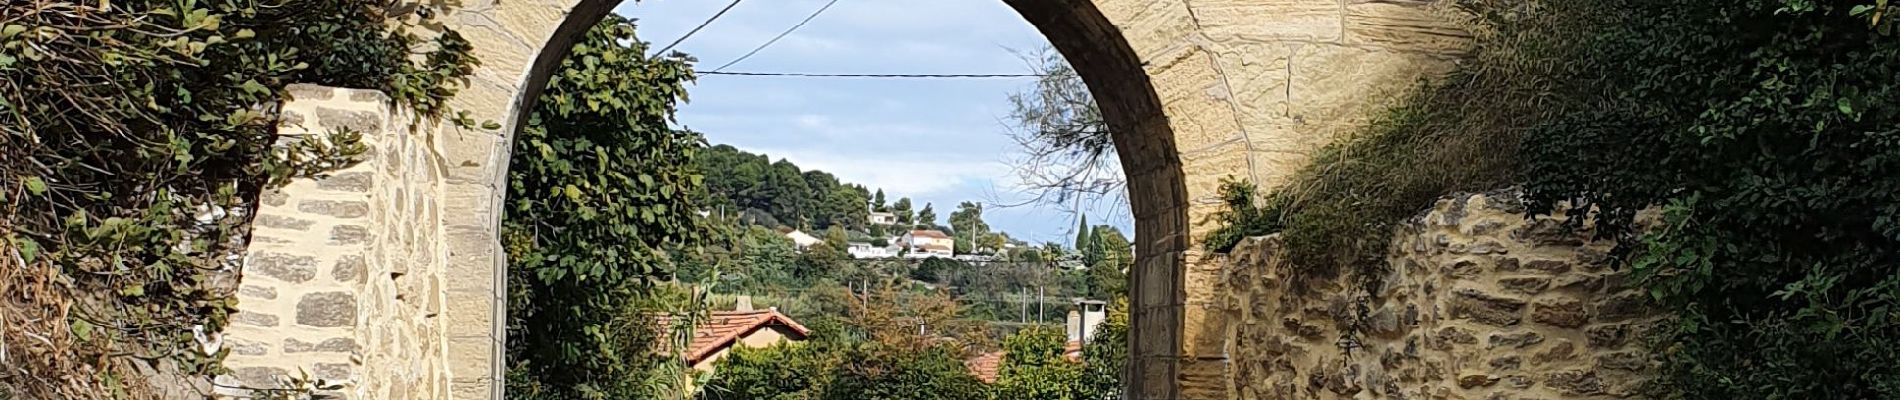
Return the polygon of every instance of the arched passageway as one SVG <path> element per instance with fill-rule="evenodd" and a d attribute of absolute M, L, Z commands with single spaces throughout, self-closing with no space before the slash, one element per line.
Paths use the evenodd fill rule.
<path fill-rule="evenodd" d="M 1198 245 L 1219 205 L 1218 189 L 1222 178 L 1244 178 L 1271 188 L 1304 164 L 1312 152 L 1338 134 L 1362 126 L 1369 115 L 1421 78 L 1448 71 L 1470 40 L 1457 15 L 1438 0 L 1373 1 L 1369 0 L 1003 0 L 1041 31 L 1084 77 L 1106 115 L 1128 180 L 1138 242 L 1133 286 L 1132 399 L 1224 398 L 1230 381 L 1226 327 L 1208 323 L 1219 267 Z M 361 359 L 351 360 L 352 392 L 362 398 L 428 398 L 481 399 L 502 397 L 506 263 L 497 238 L 513 134 L 572 43 L 621 1 L 617 0 L 464 0 L 451 3 L 417 2 L 436 10 L 442 22 L 469 40 L 482 64 L 450 105 L 478 119 L 502 122 L 498 130 L 461 128 L 449 123 L 371 137 L 378 152 L 365 183 L 348 195 L 367 198 L 369 211 L 357 217 L 370 239 L 330 243 L 334 249 L 272 249 L 294 261 L 297 250 L 338 252 L 362 265 L 355 291 L 353 323 L 332 329 L 352 337 Z M 374 104 L 373 93 L 340 92 L 286 105 L 331 120 L 322 101 Z M 234 366 L 283 364 L 289 349 L 267 348 L 231 359 Z M 303 187 L 292 185 L 283 204 L 302 205 Z M 316 196 L 338 196 L 320 182 L 309 186 Z"/>

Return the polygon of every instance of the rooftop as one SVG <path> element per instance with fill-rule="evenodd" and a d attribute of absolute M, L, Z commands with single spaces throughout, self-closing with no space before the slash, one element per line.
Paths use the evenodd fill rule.
<path fill-rule="evenodd" d="M 774 310 L 754 310 L 752 311 L 712 311 L 706 320 L 700 322 L 696 328 L 690 345 L 685 354 L 688 363 L 696 363 L 724 348 L 741 338 L 761 329 L 772 326 L 783 326 L 800 336 L 809 335 L 809 330 L 786 316 Z M 667 329 L 673 322 L 674 315 L 663 315 L 655 318 L 661 329 Z M 667 351 L 668 343 L 662 342 L 658 347 L 663 351 Z"/>

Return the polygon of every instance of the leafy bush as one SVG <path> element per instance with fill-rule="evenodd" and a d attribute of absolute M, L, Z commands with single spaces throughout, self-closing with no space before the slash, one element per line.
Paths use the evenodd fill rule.
<path fill-rule="evenodd" d="M 690 252 L 709 235 L 690 196 L 701 190 L 702 178 L 691 166 L 705 144 L 700 135 L 668 128 L 676 102 L 685 97 L 684 84 L 691 79 L 690 59 L 676 56 L 649 58 L 646 43 L 637 40 L 631 20 L 610 15 L 585 35 L 552 78 L 523 130 L 515 138 L 503 239 L 508 249 L 510 290 L 508 355 L 511 393 L 528 398 L 633 398 L 648 392 L 645 375 L 654 362 L 653 341 L 629 333 L 627 328 L 647 322 L 652 310 L 632 301 L 651 293 L 653 282 L 669 277 L 673 270 L 669 252 Z"/>
<path fill-rule="evenodd" d="M 1562 114 L 1534 127 L 1525 140 L 1532 211 L 1549 212 L 1560 200 L 1595 208 L 1602 231 L 1628 238 L 1636 209 L 1662 204 L 1666 215 L 1659 228 L 1630 243 L 1631 268 L 1659 304 L 1679 318 L 1657 337 L 1675 396 L 1701 399 L 1900 398 L 1900 272 L 1893 263 L 1900 255 L 1900 95 L 1892 67 L 1900 62 L 1900 44 L 1888 33 L 1894 23 L 1885 1 L 1727 0 L 1620 0 L 1556 7 L 1593 27 L 1574 35 L 1589 40 L 1578 47 L 1587 51 L 1557 75 L 1572 83 L 1560 89 Z"/>
<path fill-rule="evenodd" d="M 193 326 L 220 331 L 233 304 L 229 287 L 218 287 L 248 240 L 247 224 L 261 187 L 348 166 L 362 151 L 356 131 L 278 142 L 276 106 L 285 85 L 296 82 L 374 88 L 394 93 L 397 103 L 434 117 L 474 65 L 466 44 L 453 30 L 440 33 L 421 62 L 410 61 L 424 40 L 408 32 L 407 12 L 380 1 L 344 0 L 265 2 L 227 0 L 83 2 L 28 0 L 0 8 L 0 158 L 0 239 L 33 269 L 50 262 L 72 283 L 72 294 L 99 306 L 74 309 L 67 332 L 42 332 L 87 343 L 73 356 L 90 360 L 167 359 L 187 373 L 217 373 L 219 356 L 190 351 Z M 78 373 L 97 380 L 137 382 L 109 370 L 104 374 Z M 38 370 L 27 375 L 75 376 L 64 371 Z M 35 381 L 27 387 L 59 390 Z M 67 397 L 41 392 L 28 397 Z M 39 299 L 56 303 L 74 299 Z"/>

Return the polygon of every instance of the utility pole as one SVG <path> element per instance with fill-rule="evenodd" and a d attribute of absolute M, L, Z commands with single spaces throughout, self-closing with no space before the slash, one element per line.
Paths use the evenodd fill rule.
<path fill-rule="evenodd" d="M 1027 298 L 1026 287 L 1019 287 L 1021 295 L 1018 300 L 1022 307 L 1021 314 L 1021 322 L 1026 323 L 1027 321 Z"/>
<path fill-rule="evenodd" d="M 1040 285 L 1038 287 L 1038 323 L 1042 323 L 1044 318 L 1044 287 Z"/>

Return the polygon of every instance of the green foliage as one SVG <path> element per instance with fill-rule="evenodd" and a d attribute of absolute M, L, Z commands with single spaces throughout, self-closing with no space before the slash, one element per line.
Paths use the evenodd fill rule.
<path fill-rule="evenodd" d="M 717 145 L 710 148 L 698 161 L 698 168 L 707 176 L 706 189 L 700 202 L 710 207 L 724 207 L 749 214 L 755 212 L 770 219 L 755 217 L 745 222 L 775 227 L 784 225 L 810 232 L 836 227 L 861 231 L 867 228 L 871 193 L 861 185 L 843 183 L 829 173 L 815 170 L 805 171 L 787 160 L 772 162 L 768 156 L 746 152 L 728 145 Z"/>
<path fill-rule="evenodd" d="M 249 236 L 245 225 L 261 188 L 351 165 L 363 151 L 359 132 L 339 131 L 299 138 L 278 138 L 276 105 L 289 83 L 374 88 L 417 95 L 395 97 L 397 103 L 430 117 L 476 63 L 455 31 L 436 36 L 425 60 L 412 63 L 410 55 L 424 47 L 423 39 L 407 32 L 414 23 L 384 2 L 356 0 L 272 1 L 199 0 L 182 2 L 133 0 L 110 2 L 28 1 L 0 8 L 0 156 L 0 240 L 17 245 L 28 263 L 51 262 L 92 305 L 71 316 L 75 327 L 101 326 L 70 332 L 89 345 L 74 357 L 114 361 L 130 356 L 168 359 L 189 373 L 216 373 L 221 355 L 190 351 L 192 326 L 220 331 L 234 303 L 227 289 L 212 287 L 228 256 L 241 252 Z M 31 371 L 27 375 L 72 376 L 70 371 Z M 428 80 L 401 79 L 426 75 Z"/>
<path fill-rule="evenodd" d="M 1656 337 L 1669 377 L 1663 385 L 1675 397 L 1699 399 L 1900 398 L 1900 289 L 1900 274 L 1893 264 L 1900 251 L 1900 125 L 1900 82 L 1893 79 L 1900 55 L 1886 1 L 1630 0 L 1553 7 L 1591 27 L 1574 33 L 1580 55 L 1552 74 L 1571 84 L 1560 87 L 1559 115 L 1532 126 L 1524 140 L 1531 211 L 1550 212 L 1563 200 L 1578 206 L 1572 216 L 1595 206 L 1599 230 L 1625 240 L 1632 271 L 1658 304 L 1678 317 Z M 1633 215 L 1649 205 L 1664 205 L 1662 225 L 1634 240 Z"/>
<path fill-rule="evenodd" d="M 1115 298 L 1110 304 L 1105 321 L 1097 327 L 1092 339 L 1083 346 L 1084 368 L 1078 399 L 1097 400 L 1110 400 L 1122 398 L 1123 382 L 1129 360 L 1130 320 L 1128 298 L 1124 296 Z"/>
<path fill-rule="evenodd" d="M 631 20 L 610 15 L 582 37 L 551 80 L 515 141 L 503 235 L 508 249 L 510 289 L 508 359 L 511 366 L 510 387 L 530 398 L 637 398 L 646 386 L 638 377 L 652 361 L 651 341 L 628 336 L 626 326 L 651 318 L 631 301 L 650 289 L 652 281 L 670 276 L 673 268 L 668 253 L 689 253 L 712 234 L 697 214 L 692 194 L 700 192 L 703 178 L 692 167 L 705 142 L 698 134 L 668 128 L 676 103 L 685 96 L 684 84 L 692 79 L 690 59 L 673 56 L 649 58 L 646 43 L 637 40 Z"/>
<path fill-rule="evenodd" d="M 854 353 L 838 370 L 839 374 L 834 382 L 824 389 L 822 399 L 831 400 L 978 400 L 987 398 L 988 388 L 969 372 L 956 351 L 942 347 L 933 347 L 920 352 L 904 351 L 877 351 L 875 346 Z"/>
<path fill-rule="evenodd" d="M 926 203 L 924 207 L 918 212 L 915 225 L 922 229 L 930 229 L 937 225 L 937 216 L 930 203 Z"/>
<path fill-rule="evenodd" d="M 977 252 L 981 240 L 974 240 L 987 236 L 991 233 L 989 224 L 983 220 L 983 204 L 965 201 L 958 204 L 958 209 L 949 215 L 948 222 L 961 239 L 955 241 L 953 251 L 960 254 L 972 254 Z M 992 248 L 988 250 L 997 250 L 997 248 Z"/>

